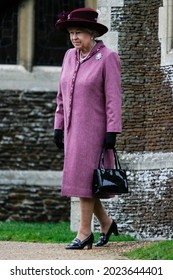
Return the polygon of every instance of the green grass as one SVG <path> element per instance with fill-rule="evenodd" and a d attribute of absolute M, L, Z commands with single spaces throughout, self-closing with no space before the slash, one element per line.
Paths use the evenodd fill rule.
<path fill-rule="evenodd" d="M 71 242 L 74 237 L 76 236 L 76 232 L 72 232 L 70 229 L 70 226 L 68 222 L 54 223 L 35 223 L 15 222 L 0 222 L 0 241 L 16 241 L 31 242 L 54 243 L 66 243 Z M 129 236 L 124 236 L 120 235 L 118 236 L 111 236 L 110 241 L 134 241 L 135 239 Z M 95 240 L 97 240 L 99 236 L 99 233 L 95 233 Z"/>
<path fill-rule="evenodd" d="M 154 243 L 143 248 L 137 249 L 133 251 L 124 253 L 125 256 L 132 260 L 134 259 L 149 260 L 173 260 L 173 240 L 168 240 L 166 241 L 162 241 L 155 243 L 154 241 Z"/>
<path fill-rule="evenodd" d="M 75 233 L 70 231 L 69 228 L 69 224 L 67 223 L 35 223 L 15 222 L 0 222 L 0 240 L 17 241 L 29 242 L 58 243 L 65 243 L 74 238 L 75 234 Z"/>

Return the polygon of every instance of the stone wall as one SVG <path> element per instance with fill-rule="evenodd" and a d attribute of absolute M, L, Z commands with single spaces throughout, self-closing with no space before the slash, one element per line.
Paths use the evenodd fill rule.
<path fill-rule="evenodd" d="M 62 198 L 60 194 L 61 192 L 61 178 L 62 174 L 55 171 L 31 171 L 0 170 L 0 220 L 7 221 L 14 221 L 37 222 L 49 222 L 68 221 L 70 214 L 70 202 L 69 198 Z"/>
<path fill-rule="evenodd" d="M 1 121 L 0 125 L 1 129 L 0 146 L 1 157 L 0 162 L 1 169 L 12 169 L 27 170 L 31 169 L 38 170 L 61 170 L 63 163 L 63 153 L 58 151 L 53 141 L 53 123 L 54 113 L 56 106 L 55 102 L 56 100 L 56 92 L 17 91 L 7 90 L 5 91 L 0 91 L 1 100 L 0 111 L 0 117 Z"/>
<path fill-rule="evenodd" d="M 0 220 L 35 221 L 47 222 L 45 221 L 55 222 L 65 220 L 69 220 L 70 214 L 70 199 L 61 197 L 60 193 L 61 183 L 61 172 L 63 165 L 63 152 L 58 151 L 53 141 L 53 120 L 55 108 L 56 92 L 15 91 L 9 90 L 0 92 L 1 97 L 0 112 L 1 123 L 0 148 Z"/>
<path fill-rule="evenodd" d="M 156 238 L 162 239 L 173 238 L 173 215 L 172 211 L 173 203 L 173 103 L 172 95 L 173 91 L 173 66 L 161 66 L 161 45 L 159 41 L 159 9 L 163 4 L 161 0 L 145 1 L 139 0 L 109 1 L 99 0 L 99 8 L 103 9 L 103 6 L 111 12 L 111 32 L 118 32 L 118 51 L 120 55 L 122 64 L 123 115 L 123 133 L 118 137 L 117 146 L 123 166 L 128 170 L 129 194 L 119 196 L 112 200 L 104 201 L 108 212 L 112 218 L 117 221 L 120 233 L 130 234 L 139 238 L 151 239 Z M 96 230 L 98 230 L 98 225 L 96 219 L 94 225 Z"/>
<path fill-rule="evenodd" d="M 121 153 L 120 159 L 125 167 L 130 169 L 127 172 L 129 187 L 129 194 L 120 195 L 114 199 L 103 201 L 110 216 L 117 222 L 120 234 L 128 234 L 140 239 L 169 239 L 173 238 L 173 210 L 172 212 L 173 202 L 173 153 L 157 153 L 131 154 Z M 95 230 L 98 231 L 98 223 L 95 218 L 94 226 Z"/>
<path fill-rule="evenodd" d="M 129 152 L 142 151 L 172 151 L 173 143 L 173 115 L 172 88 L 173 66 L 167 67 L 161 67 L 161 48 L 158 36 L 159 14 L 159 8 L 163 2 L 159 0 L 148 1 L 134 0 L 124 0 L 124 7 L 111 7 L 111 30 L 118 30 L 118 50 L 121 57 L 122 67 L 123 109 L 123 132 L 119 140 L 119 149 Z"/>

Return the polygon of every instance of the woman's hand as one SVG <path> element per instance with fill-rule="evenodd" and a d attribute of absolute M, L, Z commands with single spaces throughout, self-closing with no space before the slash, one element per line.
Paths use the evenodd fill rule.
<path fill-rule="evenodd" d="M 54 141 L 56 145 L 59 149 L 63 149 L 64 148 L 63 137 L 63 130 L 59 129 L 55 129 L 54 132 Z"/>
<path fill-rule="evenodd" d="M 106 132 L 104 143 L 104 148 L 107 149 L 113 149 L 115 147 L 116 141 L 116 133 L 114 132 Z"/>

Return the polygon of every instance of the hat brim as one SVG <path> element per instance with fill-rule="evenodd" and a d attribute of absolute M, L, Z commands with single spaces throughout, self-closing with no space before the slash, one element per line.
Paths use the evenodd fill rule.
<path fill-rule="evenodd" d="M 90 29 L 98 32 L 98 37 L 104 35 L 108 30 L 108 28 L 104 25 L 96 22 L 96 23 L 89 21 L 86 20 L 84 21 L 70 19 L 70 20 L 59 22 L 57 22 L 55 26 L 56 26 L 57 29 L 63 32 L 68 32 L 68 28 L 71 27 L 81 27 Z"/>

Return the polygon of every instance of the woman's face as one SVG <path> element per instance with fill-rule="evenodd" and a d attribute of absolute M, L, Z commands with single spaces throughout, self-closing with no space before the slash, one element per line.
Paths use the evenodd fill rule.
<path fill-rule="evenodd" d="M 92 37 L 90 33 L 89 33 L 83 29 L 77 28 L 69 28 L 70 39 L 74 47 L 82 51 L 86 51 L 91 49 L 92 44 L 93 40 L 90 38 Z"/>

